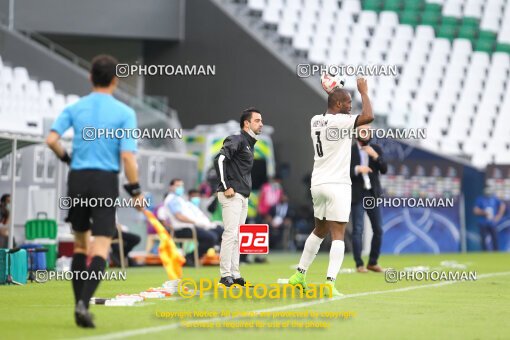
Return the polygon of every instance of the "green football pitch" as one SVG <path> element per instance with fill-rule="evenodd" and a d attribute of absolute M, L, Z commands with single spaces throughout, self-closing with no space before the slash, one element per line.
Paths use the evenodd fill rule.
<path fill-rule="evenodd" d="M 476 281 L 432 281 L 404 280 L 394 283 L 386 282 L 384 273 L 340 273 L 336 286 L 345 295 L 341 298 L 329 299 L 288 298 L 284 299 L 227 299 L 210 295 L 185 299 L 177 296 L 164 299 L 151 299 L 134 306 L 126 307 L 92 306 L 91 310 L 95 317 L 96 329 L 80 329 L 74 325 L 71 282 L 53 281 L 45 283 L 29 283 L 24 286 L 0 286 L 0 339 L 54 338 L 70 338 L 110 339 L 117 338 L 218 339 L 227 337 L 235 339 L 281 339 L 285 336 L 303 339 L 320 339 L 343 337 L 351 339 L 508 339 L 510 335 L 509 311 L 510 305 L 510 257 L 508 253 L 381 256 L 381 265 L 401 270 L 410 267 L 425 266 L 431 270 L 456 271 L 455 266 L 464 265 L 463 271 L 476 271 Z M 94 296 L 108 298 L 120 294 L 138 293 L 152 287 L 157 287 L 167 280 L 165 273 L 161 267 L 128 268 L 126 281 L 103 281 Z M 290 277 L 300 254 L 270 254 L 268 264 L 255 264 L 242 266 L 242 274 L 253 283 L 275 284 L 277 279 Z M 322 283 L 328 261 L 328 253 L 320 253 L 307 274 L 308 282 Z M 198 269 L 184 267 L 184 277 L 197 280 L 201 278 L 218 279 L 218 267 L 203 267 Z M 166 312 L 223 313 L 213 319 L 196 316 L 185 320 L 157 317 Z M 351 313 L 352 317 L 331 319 L 324 318 L 336 312 Z M 342 268 L 355 268 L 351 254 L 347 254 Z M 187 328 L 185 324 L 211 324 L 218 328 Z M 267 314 L 245 313 L 244 316 L 233 318 L 234 313 L 255 311 Z M 274 319 L 275 312 L 287 312 Z M 302 317 L 306 314 L 314 317 Z"/>

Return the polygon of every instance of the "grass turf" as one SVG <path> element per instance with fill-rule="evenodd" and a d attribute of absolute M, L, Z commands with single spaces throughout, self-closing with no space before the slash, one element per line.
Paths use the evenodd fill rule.
<path fill-rule="evenodd" d="M 0 286 L 0 327 L 2 339 L 29 338 L 73 338 L 103 335 L 108 338 L 132 336 L 138 338 L 150 336 L 172 339 L 218 339 L 226 336 L 247 339 L 275 339 L 283 336 L 329 338 L 338 335 L 361 339 L 374 338 L 393 339 L 397 338 L 504 339 L 510 334 L 507 317 L 510 304 L 510 275 L 483 277 L 482 274 L 510 271 L 508 253 L 471 253 L 461 254 L 382 256 L 381 265 L 401 269 L 411 266 L 428 266 L 432 269 L 439 266 L 442 260 L 451 260 L 468 265 L 466 270 L 477 272 L 478 280 L 441 285 L 428 281 L 403 281 L 395 283 L 386 283 L 384 274 L 372 273 L 365 274 L 351 273 L 340 274 L 336 286 L 348 298 L 329 302 L 306 299 L 263 300 L 249 299 L 232 300 L 207 296 L 201 299 L 196 297 L 191 299 L 172 298 L 161 300 L 147 300 L 143 304 L 132 307 L 91 306 L 97 329 L 80 330 L 74 325 L 72 288 L 70 282 L 52 281 L 44 284 L 30 283 L 24 286 Z M 251 311 L 284 307 L 307 302 L 306 306 L 289 306 L 285 311 L 354 312 L 355 316 L 349 319 L 319 320 L 331 323 L 328 329 L 303 329 L 297 328 L 275 329 L 194 329 L 171 326 L 179 323 L 179 319 L 163 319 L 156 316 L 158 312 L 197 311 Z M 138 293 L 152 287 L 160 286 L 167 278 L 162 268 L 158 267 L 128 268 L 126 281 L 103 281 L 95 295 L 101 297 L 111 297 L 121 293 Z M 242 266 L 242 274 L 254 283 L 275 283 L 277 279 L 289 277 L 294 271 L 290 268 L 299 260 L 299 254 L 271 254 L 268 263 Z M 308 282 L 323 282 L 328 260 L 327 253 L 320 253 L 307 274 Z M 218 267 L 204 267 L 199 269 L 185 268 L 183 277 L 218 279 Z M 343 268 L 355 268 L 351 255 L 347 254 Z M 432 285 L 429 289 L 397 290 L 406 287 Z M 312 320 L 280 319 L 278 321 L 308 321 Z M 249 317 L 229 321 L 250 321 Z M 118 334 L 136 330 L 142 330 L 137 333 Z M 382 291 L 388 292 L 373 294 L 362 294 Z"/>

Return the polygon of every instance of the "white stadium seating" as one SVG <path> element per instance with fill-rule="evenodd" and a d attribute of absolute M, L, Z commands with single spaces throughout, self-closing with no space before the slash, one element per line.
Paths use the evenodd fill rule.
<path fill-rule="evenodd" d="M 396 80 L 390 77 L 370 79 L 373 108 L 379 116 L 385 116 L 390 127 L 426 127 L 428 139 L 421 143 L 425 148 L 453 155 L 469 155 L 474 165 L 483 166 L 492 161 L 509 161 L 510 131 L 510 86 L 509 75 L 510 63 L 509 54 L 505 52 L 487 53 L 473 50 L 469 40 L 459 38 L 452 40 L 437 38 L 432 27 L 419 25 L 415 28 L 400 24 L 397 13 L 390 11 L 375 12 L 363 10 L 359 0 L 258 0 L 248 2 L 248 6 L 262 13 L 261 20 L 277 27 L 276 32 L 291 43 L 296 51 L 305 52 L 310 62 L 320 64 L 365 64 L 370 63 L 400 65 L 402 72 Z M 461 19 L 466 17 L 479 19 L 481 29 L 497 33 L 497 43 L 510 43 L 510 0 L 426 0 L 442 6 L 442 15 Z M 355 91 L 355 82 L 348 82 L 345 87 Z"/>
<path fill-rule="evenodd" d="M 54 120 L 62 111 L 65 107 L 77 101 L 80 97 L 71 94 L 67 96 L 55 92 L 54 84 L 50 81 L 43 81 L 39 82 L 30 78 L 28 70 L 22 67 L 18 67 L 12 68 L 6 65 L 0 56 L 0 122 L 0 132 L 6 132 L 39 135 L 43 135 L 43 121 L 46 119 Z"/>

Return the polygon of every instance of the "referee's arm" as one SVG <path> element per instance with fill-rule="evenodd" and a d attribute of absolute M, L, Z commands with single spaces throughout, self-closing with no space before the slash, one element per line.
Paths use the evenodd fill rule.
<path fill-rule="evenodd" d="M 59 159 L 68 164 L 71 162 L 71 158 L 65 149 L 60 143 L 59 141 L 61 137 L 71 126 L 71 116 L 70 109 L 66 107 L 62 112 L 56 119 L 46 140 L 46 143 Z"/>
<path fill-rule="evenodd" d="M 137 141 L 132 136 L 120 139 L 120 154 L 124 169 L 124 172 L 128 182 L 124 187 L 126 190 L 135 201 L 135 209 L 142 211 L 144 207 L 143 204 L 143 197 L 139 183 L 138 168 L 136 159 L 137 145 Z M 133 110 L 127 117 L 122 126 L 123 129 L 136 129 L 137 125 L 136 120 L 136 115 Z"/>
<path fill-rule="evenodd" d="M 60 138 L 60 136 L 57 132 L 53 131 L 51 131 L 48 136 L 46 140 L 46 143 L 50 149 L 54 152 L 57 157 L 64 162 L 69 164 L 71 160 L 70 156 L 64 148 L 59 142 Z"/>
<path fill-rule="evenodd" d="M 138 183 L 138 177 L 137 164 L 136 157 L 134 153 L 130 151 L 123 151 L 121 154 L 121 158 L 123 163 L 125 175 L 127 179 L 130 184 Z"/>

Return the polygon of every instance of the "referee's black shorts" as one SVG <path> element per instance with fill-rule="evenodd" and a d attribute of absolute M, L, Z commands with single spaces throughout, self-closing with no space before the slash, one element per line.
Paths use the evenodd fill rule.
<path fill-rule="evenodd" d="M 70 170 L 68 180 L 68 196 L 72 199 L 79 198 L 84 202 L 98 202 L 101 200 L 89 200 L 92 198 L 111 199 L 115 200 L 119 195 L 118 173 L 100 170 Z M 106 206 L 99 204 L 81 204 L 71 206 L 69 212 L 67 221 L 70 222 L 74 231 L 83 232 L 90 230 L 93 236 L 106 236 L 111 237 L 116 234 L 116 209 L 115 205 Z"/>

